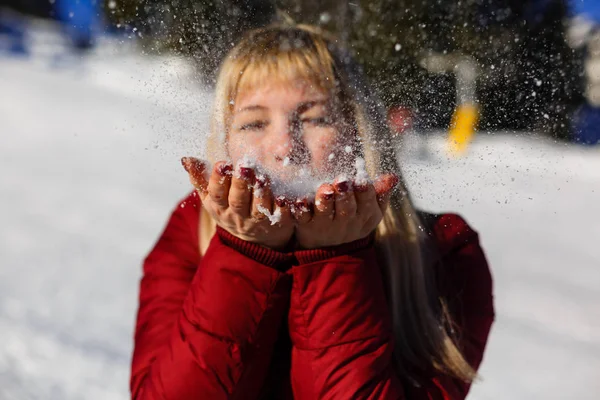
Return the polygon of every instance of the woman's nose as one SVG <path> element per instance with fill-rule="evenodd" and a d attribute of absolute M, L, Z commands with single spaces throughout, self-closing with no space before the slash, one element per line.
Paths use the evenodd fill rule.
<path fill-rule="evenodd" d="M 288 162 L 291 164 L 307 164 L 310 160 L 310 153 L 306 144 L 303 139 L 302 134 L 294 122 L 289 120 L 284 123 L 280 123 L 278 127 L 277 125 L 271 135 L 271 149 L 276 160 L 279 161 Z"/>

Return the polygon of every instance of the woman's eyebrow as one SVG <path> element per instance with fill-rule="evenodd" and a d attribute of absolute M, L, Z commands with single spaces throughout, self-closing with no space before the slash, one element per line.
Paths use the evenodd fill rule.
<path fill-rule="evenodd" d="M 297 107 L 297 114 L 301 114 L 318 105 L 323 105 L 327 104 L 327 99 L 319 99 L 315 100 L 312 100 L 300 103 Z"/>
<path fill-rule="evenodd" d="M 261 105 L 250 105 L 245 107 L 244 107 L 237 110 L 237 112 L 253 111 L 258 110 L 264 110 L 268 108 Z"/>

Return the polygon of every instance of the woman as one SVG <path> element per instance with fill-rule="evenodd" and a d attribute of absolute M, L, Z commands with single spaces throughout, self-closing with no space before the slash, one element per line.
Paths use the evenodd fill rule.
<path fill-rule="evenodd" d="M 464 399 L 480 363 L 494 315 L 491 276 L 476 233 L 457 215 L 430 215 L 414 210 L 402 181 L 392 146 L 387 146 L 385 120 L 349 58 L 335 49 L 332 41 L 312 27 L 301 26 L 273 26 L 249 33 L 230 53 L 222 66 L 217 85 L 214 118 L 207 154 L 214 166 L 194 158 L 181 159 L 195 189 L 174 211 L 163 234 L 144 262 L 130 386 L 133 399 Z"/>

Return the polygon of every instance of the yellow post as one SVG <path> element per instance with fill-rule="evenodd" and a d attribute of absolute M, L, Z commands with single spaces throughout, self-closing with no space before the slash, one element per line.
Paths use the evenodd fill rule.
<path fill-rule="evenodd" d="M 425 54 L 419 63 L 429 71 L 435 73 L 443 73 L 449 71 L 454 71 L 456 78 L 456 101 L 457 105 L 454 111 L 449 129 L 448 142 L 448 151 L 454 156 L 459 156 L 465 153 L 468 146 L 473 139 L 479 118 L 479 109 L 476 98 L 476 85 L 479 72 L 476 60 L 470 56 L 458 53 L 444 54 L 430 52 Z"/>
<path fill-rule="evenodd" d="M 459 104 L 455 110 L 452 119 L 448 138 L 449 152 L 454 156 L 458 156 L 463 155 L 474 136 L 479 117 L 478 107 L 474 104 Z"/>

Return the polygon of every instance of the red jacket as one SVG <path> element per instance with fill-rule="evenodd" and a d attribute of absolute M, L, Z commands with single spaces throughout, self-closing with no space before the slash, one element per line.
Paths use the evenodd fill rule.
<path fill-rule="evenodd" d="M 298 251 L 289 253 L 276 252 L 238 239 L 219 228 L 202 258 L 199 253 L 198 225 L 200 206 L 199 198 L 194 192 L 182 202 L 173 213 L 164 232 L 145 261 L 140 293 L 131 378 L 131 398 L 139 400 L 262 399 L 463 399 L 470 386 L 444 375 L 432 376 L 428 384 L 417 387 L 403 383 L 394 373 L 391 366 L 393 344 L 389 311 L 385 300 L 382 280 L 370 238 L 328 249 Z M 494 315 L 490 272 L 475 232 L 457 215 L 448 214 L 436 218 L 431 231 L 442 259 L 434 267 L 440 293 L 446 298 L 459 328 L 460 345 L 469 363 L 478 369 Z"/>

